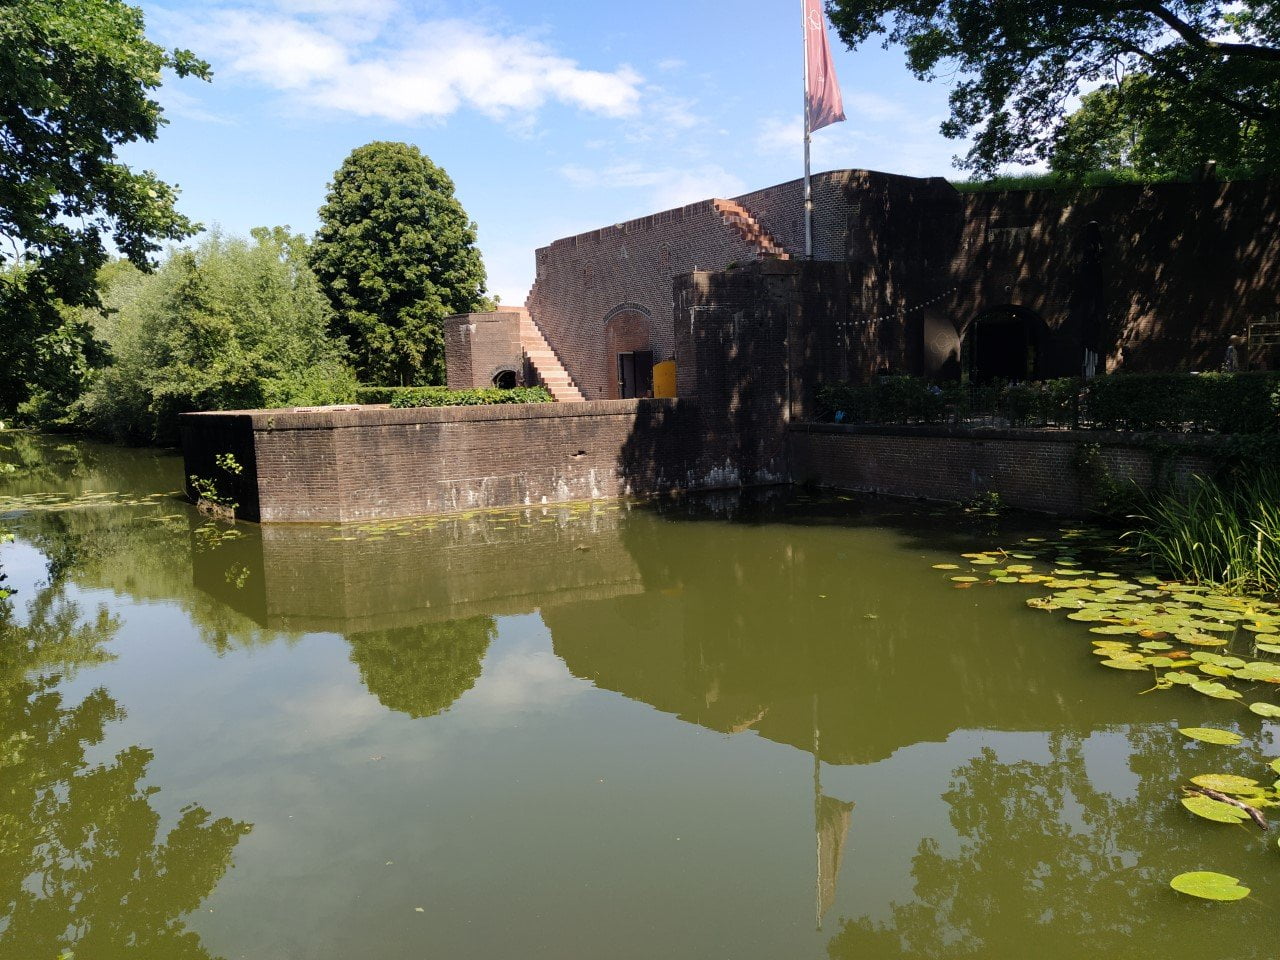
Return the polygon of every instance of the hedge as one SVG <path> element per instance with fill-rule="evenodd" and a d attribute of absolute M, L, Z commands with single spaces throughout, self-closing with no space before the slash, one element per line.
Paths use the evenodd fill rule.
<path fill-rule="evenodd" d="M 1119 374 L 1091 380 L 1087 392 L 1084 417 L 1094 426 L 1106 429 L 1154 430 L 1257 434 L 1275 432 L 1280 426 L 1280 372 L 1248 372 L 1244 373 L 1166 374 Z"/>
<path fill-rule="evenodd" d="M 996 418 L 1012 426 L 1059 425 L 1101 429 L 1248 434 L 1280 434 L 1280 372 L 1253 372 L 1232 374 L 1120 374 L 1095 378 L 1085 387 L 1075 378 L 1013 384 L 965 385 L 953 382 L 935 384 L 918 377 L 884 376 L 868 384 L 822 384 L 817 393 L 819 419 L 830 421 L 897 424 L 962 421 L 977 418 Z"/>
<path fill-rule="evenodd" d="M 984 416 L 999 416 L 1014 425 L 1072 425 L 1076 422 L 1079 382 L 1072 378 L 1020 384 L 999 383 L 972 385 L 949 382 L 935 384 L 921 378 L 888 375 L 868 384 L 839 383 L 822 385 L 817 392 L 819 419 L 847 422 L 900 424 L 911 423 L 938 423 Z"/>
<path fill-rule="evenodd" d="M 544 387 L 519 387 L 512 389 L 489 388 L 465 390 L 453 390 L 437 387 L 361 387 L 356 390 L 356 402 L 362 404 L 389 404 L 393 407 L 402 408 L 540 403 L 554 400 Z"/>

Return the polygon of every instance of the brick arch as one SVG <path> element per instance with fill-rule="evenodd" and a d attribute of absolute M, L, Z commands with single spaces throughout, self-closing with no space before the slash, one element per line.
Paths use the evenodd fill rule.
<path fill-rule="evenodd" d="M 1042 378 L 1045 374 L 1044 363 L 1049 336 L 1048 325 L 1040 313 L 1021 304 L 1005 303 L 986 306 L 973 312 L 960 329 L 961 366 L 971 380 L 1000 379 L 1021 380 Z"/>
<path fill-rule="evenodd" d="M 521 386 L 522 376 L 522 371 L 517 367 L 511 364 L 500 364 L 491 369 L 488 376 L 488 384 L 497 387 L 503 385 L 499 383 L 500 378 L 506 378 L 512 387 Z"/>
<path fill-rule="evenodd" d="M 615 307 L 606 314 L 604 320 L 604 368 L 605 398 L 618 399 L 620 395 L 617 367 L 617 356 L 622 353 L 653 350 L 655 339 L 654 321 L 649 309 L 637 304 L 627 303 Z"/>

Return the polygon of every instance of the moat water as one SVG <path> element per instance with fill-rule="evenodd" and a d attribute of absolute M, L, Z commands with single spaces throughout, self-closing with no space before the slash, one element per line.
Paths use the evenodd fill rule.
<path fill-rule="evenodd" d="M 1177 785 L 1194 774 L 1261 764 L 1278 755 L 1274 723 L 1188 691 L 1141 697 L 1142 676 L 1099 669 L 1078 624 L 1026 608 L 1033 587 L 977 584 L 961 590 L 933 565 L 1031 531 L 1008 519 L 998 532 L 934 508 L 790 492 L 763 499 L 708 498 L 664 506 L 600 503 L 347 528 L 215 525 L 180 501 L 181 461 L 172 455 L 0 432 L 0 523 L 15 536 L 0 551 L 9 597 L 0 610 L 0 960 L 415 958 L 966 958 L 1275 957 L 1280 941 L 1280 857 L 1272 834 L 1195 819 L 1179 806 Z M 1168 878 L 1192 869 L 1237 875 L 1254 893 L 1240 903 L 1204 904 L 1169 890 Z M 1247 739 L 1229 754 L 1178 735 L 1179 725 L 1236 728 Z"/>

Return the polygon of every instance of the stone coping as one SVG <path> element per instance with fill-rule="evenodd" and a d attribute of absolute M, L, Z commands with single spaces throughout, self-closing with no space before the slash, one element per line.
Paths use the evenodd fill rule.
<path fill-rule="evenodd" d="M 325 430 L 369 427 L 547 419 L 552 420 L 608 416 L 634 416 L 644 411 L 670 410 L 690 405 L 690 400 L 664 399 L 603 400 L 569 403 L 496 404 L 465 406 L 396 408 L 385 405 L 200 412 L 181 414 L 180 423 L 190 425 L 211 420 L 248 421 L 254 432 L 289 430 Z"/>
<path fill-rule="evenodd" d="M 951 439 L 1073 443 L 1092 442 L 1110 446 L 1136 445 L 1155 440 L 1164 443 L 1189 446 L 1201 443 L 1223 442 L 1227 437 L 1219 434 L 1188 434 L 1182 433 L 1088 430 L 1054 427 L 1006 427 L 936 424 L 893 425 L 879 424 L 843 424 L 802 421 L 789 424 L 788 431 L 802 433 L 946 438 Z"/>

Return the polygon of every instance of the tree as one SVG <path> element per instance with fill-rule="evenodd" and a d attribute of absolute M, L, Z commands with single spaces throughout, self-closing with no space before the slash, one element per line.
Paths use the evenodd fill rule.
<path fill-rule="evenodd" d="M 114 364 L 99 374 L 81 403 L 87 426 L 120 439 L 138 442 L 173 442 L 177 437 L 177 417 L 182 412 L 350 402 L 355 385 L 341 346 L 329 337 L 332 311 L 307 264 L 307 239 L 280 228 L 255 228 L 252 242 L 212 234 L 192 250 L 179 250 L 151 277 L 123 272 L 103 292 L 109 313 L 101 330 L 114 356 Z"/>
<path fill-rule="evenodd" d="M 141 140 L 153 141 L 166 120 L 151 93 L 161 84 L 162 70 L 209 79 L 209 66 L 186 50 L 167 51 L 145 39 L 142 11 L 118 0 L 0 0 L 0 317 L 0 411 L 27 400 L 25 384 L 38 383 L 42 373 L 54 372 L 55 385 L 66 369 L 50 363 L 49 351 L 92 352 L 80 338 L 84 328 L 66 327 L 63 308 L 96 304 L 95 277 L 108 257 L 104 238 L 135 265 L 145 268 L 162 242 L 190 236 L 198 227 L 175 210 L 176 190 L 148 171 L 136 171 L 116 159 L 116 147 Z M 19 375 L 37 378 L 18 383 Z"/>
<path fill-rule="evenodd" d="M 1146 180 L 1195 175 L 1211 159 L 1227 177 L 1263 175 L 1280 168 L 1280 124 L 1265 126 L 1243 120 L 1203 97 L 1189 102 L 1150 74 L 1136 74 L 1083 96 L 1080 107 L 1066 118 L 1055 137 L 1049 162 L 1053 170 L 1076 180 L 1093 171 L 1126 172 Z"/>
<path fill-rule="evenodd" d="M 932 79 L 944 72 L 958 77 L 950 94 L 951 114 L 941 129 L 950 138 L 973 137 L 971 149 L 959 165 L 988 177 L 1002 164 L 1044 161 L 1052 156 L 1069 106 L 1083 88 L 1118 85 L 1122 76 L 1140 73 L 1151 79 L 1132 93 L 1142 92 L 1175 113 L 1192 107 L 1204 115 L 1206 106 L 1227 117 L 1248 137 L 1254 130 L 1272 138 L 1280 119 L 1280 8 L 1265 0 L 1226 3 L 1219 0 L 1119 0 L 1065 4 L 1018 0 L 953 0 L 949 3 L 873 0 L 829 0 L 832 22 L 845 42 L 855 47 L 876 34 L 905 47 L 909 67 L 920 79 Z"/>
<path fill-rule="evenodd" d="M 335 330 L 348 341 L 361 379 L 378 386 L 443 383 L 443 319 L 448 315 L 476 310 L 484 304 L 485 272 L 476 244 L 476 228 L 454 195 L 454 184 L 444 171 L 412 145 L 376 141 L 352 151 L 336 173 L 320 213 L 321 225 L 313 246 L 311 263 L 337 314 Z"/>

